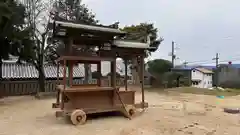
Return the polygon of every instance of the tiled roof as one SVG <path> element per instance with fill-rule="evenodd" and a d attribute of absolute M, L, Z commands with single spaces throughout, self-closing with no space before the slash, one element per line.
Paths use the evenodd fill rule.
<path fill-rule="evenodd" d="M 96 26 L 81 24 L 74 23 L 70 22 L 57 21 L 55 22 L 57 26 L 58 25 L 65 27 L 80 29 L 89 30 L 95 31 L 106 32 L 120 34 L 125 34 L 127 33 L 118 29 L 107 27 L 100 26 Z"/>
<path fill-rule="evenodd" d="M 24 64 L 18 64 L 14 62 L 4 62 L 2 66 L 2 77 L 7 79 L 10 78 L 38 78 L 38 72 L 36 68 L 31 64 L 26 63 Z M 44 67 L 45 77 L 48 78 L 56 78 L 57 76 L 57 66 L 50 64 L 45 64 Z M 84 65 L 82 64 L 77 65 L 79 66 L 74 66 L 73 71 L 73 77 L 84 77 L 85 75 L 84 69 Z M 105 62 L 105 61 L 101 63 L 102 69 L 101 71 L 104 76 L 108 74 L 110 71 L 110 62 Z M 125 67 L 123 62 L 117 60 L 117 67 L 116 71 L 121 75 L 125 75 Z M 64 67 L 60 66 L 59 72 L 59 77 L 63 77 L 63 68 Z M 97 70 L 97 66 L 94 64 L 92 64 L 91 69 L 92 72 Z M 130 77 L 130 69 L 128 69 L 128 74 Z M 67 74 L 68 76 L 68 71 Z"/>
<path fill-rule="evenodd" d="M 8 63 L 3 63 L 2 68 L 2 77 L 5 78 L 38 78 L 38 72 L 34 66 L 29 64 L 24 64 Z"/>
<path fill-rule="evenodd" d="M 13 63 L 9 62 L 11 63 L 3 63 L 2 68 L 2 77 L 7 79 L 10 78 L 38 78 L 38 72 L 36 68 L 32 65 L 27 63 L 25 64 L 19 64 Z M 56 78 L 57 76 L 57 66 L 49 64 L 45 64 L 44 66 L 45 76 L 47 78 Z M 82 77 L 84 76 L 83 71 L 83 67 L 79 66 L 74 66 L 73 73 L 73 77 Z M 59 73 L 60 71 L 59 77 L 63 77 L 63 67 L 60 67 Z"/>

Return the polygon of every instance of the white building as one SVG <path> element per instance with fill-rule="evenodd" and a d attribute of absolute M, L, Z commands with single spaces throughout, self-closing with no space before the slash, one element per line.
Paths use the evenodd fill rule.
<path fill-rule="evenodd" d="M 193 87 L 204 88 L 211 88 L 212 86 L 212 82 L 213 78 L 212 80 L 213 73 L 212 71 L 204 68 L 193 68 L 191 71 L 191 77 L 192 85 Z"/>

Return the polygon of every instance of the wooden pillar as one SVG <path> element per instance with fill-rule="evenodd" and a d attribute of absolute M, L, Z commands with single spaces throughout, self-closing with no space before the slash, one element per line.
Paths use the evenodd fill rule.
<path fill-rule="evenodd" d="M 70 61 L 68 63 L 68 71 L 69 83 L 70 88 L 71 87 L 73 83 L 73 63 L 74 62 Z"/>
<path fill-rule="evenodd" d="M 67 81 L 66 78 L 67 80 L 66 76 L 66 72 L 67 66 L 66 67 L 67 62 L 68 61 L 64 60 L 64 65 L 63 63 L 64 67 L 63 76 L 63 81 L 64 89 L 65 91 Z M 61 92 L 61 104 L 60 105 L 62 111 L 64 108 L 64 94 L 65 93 Z"/>
<path fill-rule="evenodd" d="M 57 83 L 55 84 L 58 84 L 54 87 L 58 87 L 56 86 L 59 85 L 59 62 L 57 62 Z M 56 103 L 59 104 L 60 96 L 60 90 L 57 89 L 57 94 Z"/>
<path fill-rule="evenodd" d="M 116 87 L 116 59 L 113 61 L 111 61 L 111 87 L 117 88 Z"/>
<path fill-rule="evenodd" d="M 63 69 L 64 67 L 63 72 L 63 77 L 62 84 L 64 85 L 64 89 L 65 89 L 67 81 L 66 83 L 66 81 L 67 77 L 66 79 L 66 69 L 67 69 L 66 65 L 67 63 L 65 59 L 63 63 L 65 63 L 62 65 L 64 65 Z"/>
<path fill-rule="evenodd" d="M 117 97 L 116 92 L 117 88 L 116 90 L 116 58 L 113 62 L 112 60 L 110 64 L 111 66 L 111 87 L 113 87 L 114 88 L 112 102 L 113 106 L 117 105 L 116 104 L 115 102 Z"/>
<path fill-rule="evenodd" d="M 127 91 L 128 90 L 128 86 L 127 82 L 128 78 L 127 71 L 127 59 L 125 57 L 124 61 L 125 69 L 125 90 Z"/>
<path fill-rule="evenodd" d="M 57 83 L 59 86 L 59 69 L 60 65 L 58 61 L 57 63 Z"/>
<path fill-rule="evenodd" d="M 72 61 L 68 61 L 67 63 L 68 67 L 68 86 L 72 87 L 70 86 L 72 86 L 73 76 L 73 62 Z M 67 39 L 69 40 L 68 43 L 67 50 L 69 55 L 72 55 L 72 49 L 73 39 L 71 38 Z"/>
<path fill-rule="evenodd" d="M 97 65 L 97 72 L 99 76 L 98 77 L 97 83 L 99 87 L 100 85 L 101 87 L 101 63 L 100 61 Z"/>
<path fill-rule="evenodd" d="M 144 85 L 144 74 L 145 70 L 144 63 L 144 58 L 143 54 L 140 58 L 140 66 L 141 72 L 140 70 L 141 74 L 140 75 L 141 79 L 140 77 L 141 82 L 141 86 L 142 98 L 142 108 L 144 108 L 145 100 Z"/>

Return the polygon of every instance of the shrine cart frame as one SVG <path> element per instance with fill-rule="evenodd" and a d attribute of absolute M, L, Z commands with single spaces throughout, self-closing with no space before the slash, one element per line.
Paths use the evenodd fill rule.
<path fill-rule="evenodd" d="M 94 26 L 70 23 L 68 22 L 63 22 L 55 21 L 54 26 L 53 38 L 57 38 L 63 40 L 65 43 L 65 47 L 64 51 L 61 55 L 57 61 L 58 68 L 57 69 L 57 76 L 60 85 L 57 86 L 57 92 L 56 103 L 53 103 L 52 107 L 60 109 L 56 111 L 56 117 L 69 116 L 71 120 L 74 125 L 83 124 L 87 121 L 86 120 L 87 114 L 98 113 L 103 112 L 118 111 L 123 113 L 123 115 L 131 119 L 134 116 L 136 108 L 145 108 L 149 105 L 145 102 L 144 93 L 144 55 L 147 48 L 133 48 L 126 46 L 121 46 L 125 43 L 131 44 L 133 42 L 125 42 L 115 40 L 114 37 L 119 36 L 124 36 L 126 33 L 116 29 L 99 26 Z M 111 86 L 107 87 L 101 86 L 101 77 L 98 78 L 97 84 L 89 84 L 73 85 L 73 67 L 75 64 L 82 63 L 97 64 L 97 72 L 101 74 L 101 61 L 109 61 L 111 68 Z M 142 94 L 142 102 L 138 104 L 135 103 L 135 91 L 131 90 L 128 90 L 127 81 L 127 62 L 128 58 L 132 58 L 134 57 L 138 60 L 140 67 L 140 75 Z M 120 91 L 119 87 L 116 86 L 116 60 L 117 56 L 123 58 L 125 62 L 125 91 Z M 83 44 L 86 46 L 97 46 L 98 50 L 94 53 L 74 52 L 73 46 L 77 45 L 79 46 Z M 63 65 L 63 79 L 60 84 L 59 77 L 59 73 L 60 65 Z M 91 38 L 88 36 L 79 36 L 79 33 L 89 35 L 87 34 L 92 34 Z M 108 49 L 104 49 L 106 43 L 109 44 Z M 67 73 L 67 67 L 68 69 L 68 76 Z M 137 43 L 141 45 L 143 43 Z"/>

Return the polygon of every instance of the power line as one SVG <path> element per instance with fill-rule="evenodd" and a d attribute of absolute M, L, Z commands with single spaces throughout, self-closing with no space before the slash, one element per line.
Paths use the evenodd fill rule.
<path fill-rule="evenodd" d="M 196 64 L 200 63 L 201 64 L 206 64 L 204 63 L 208 64 L 209 62 L 209 64 L 214 63 L 216 63 L 211 60 L 199 60 L 197 61 L 189 61 L 191 62 L 186 61 L 182 64 L 188 63 L 186 64 Z M 240 60 L 240 55 L 235 55 L 237 56 L 232 56 L 232 58 L 227 59 L 219 61 L 220 62 L 226 62 L 234 60 L 234 61 L 239 60 Z"/>
<path fill-rule="evenodd" d="M 187 64 L 192 63 L 196 63 L 203 62 L 212 61 L 210 60 L 201 60 L 197 61 L 192 61 L 188 62 L 186 61 Z"/>
<path fill-rule="evenodd" d="M 231 61 L 232 62 L 236 61 L 240 61 L 240 58 L 236 59 L 228 60 L 224 60 L 218 61 L 220 65 L 222 62 L 227 62 Z M 213 64 L 217 62 L 213 61 L 211 62 L 204 62 L 193 64 L 189 64 L 192 65 L 205 64 Z"/>

